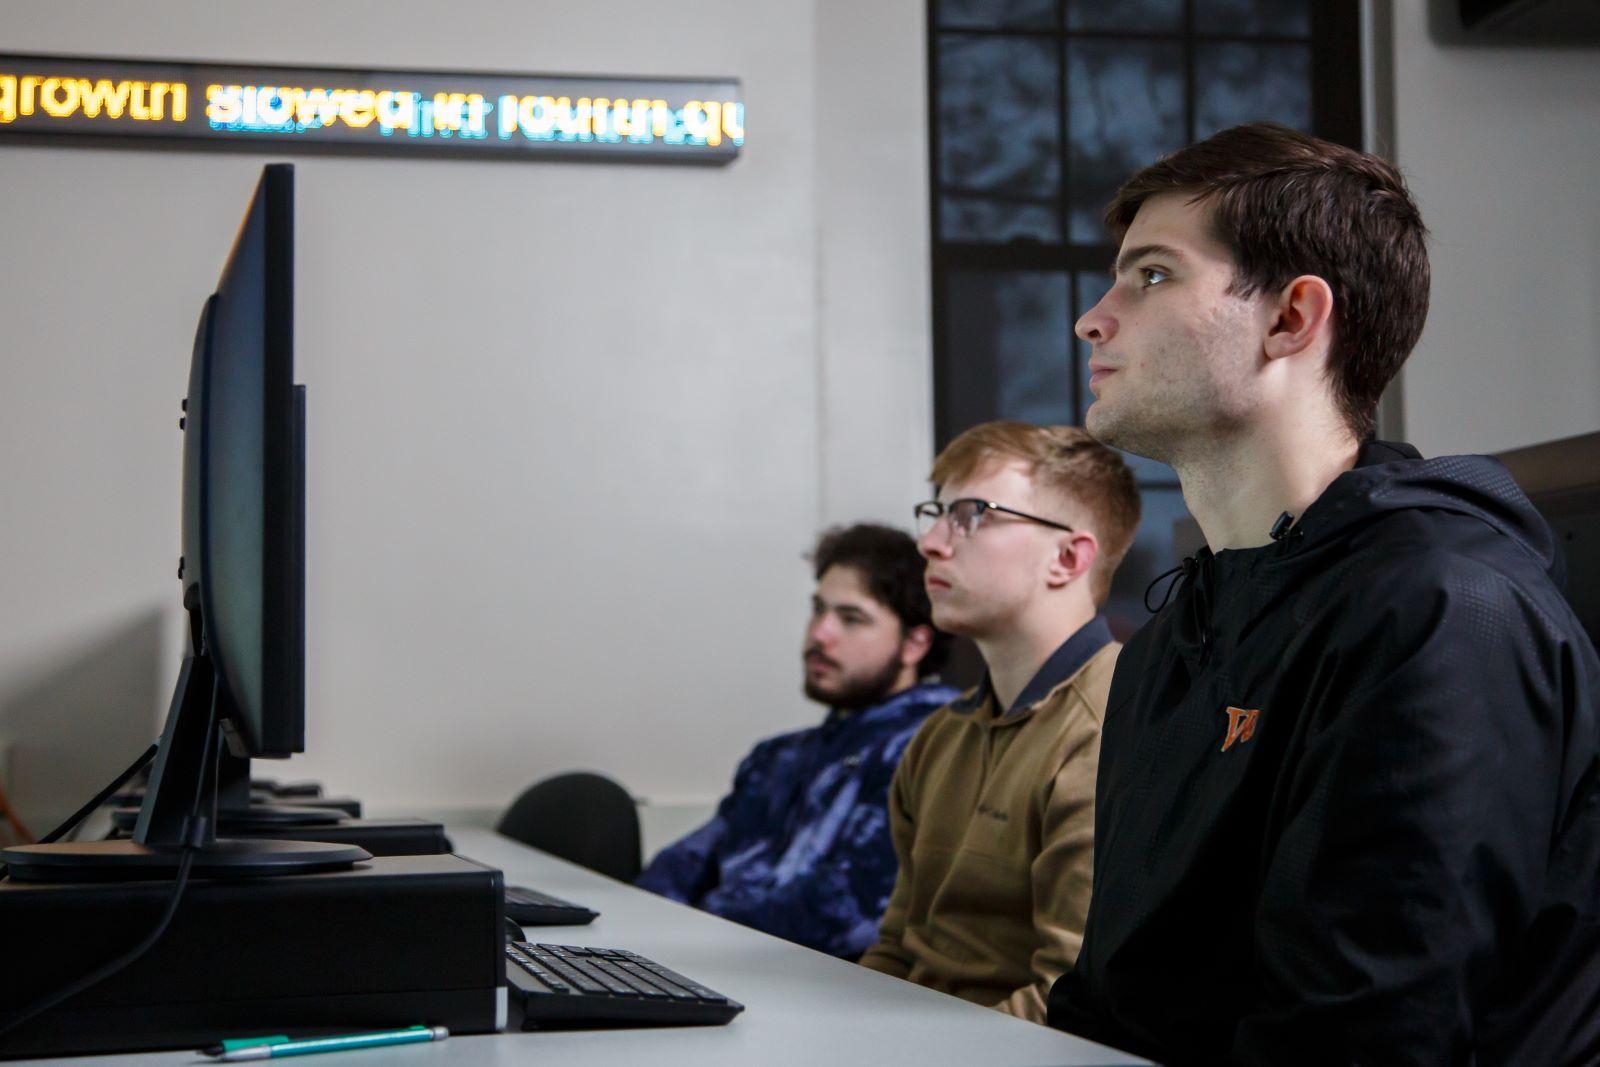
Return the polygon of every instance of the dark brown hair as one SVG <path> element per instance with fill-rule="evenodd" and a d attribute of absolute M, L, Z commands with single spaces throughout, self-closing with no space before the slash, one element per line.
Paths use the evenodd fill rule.
<path fill-rule="evenodd" d="M 1090 514 L 1089 527 L 1099 542 L 1099 552 L 1090 574 L 1090 593 L 1096 606 L 1105 603 L 1114 573 L 1131 544 L 1140 518 L 1140 499 L 1134 478 L 1120 455 L 1078 427 L 1062 426 L 1041 427 L 1014 421 L 996 421 L 973 427 L 956 438 L 937 456 L 929 479 L 936 487 L 969 479 L 991 463 L 1014 459 L 1023 461 L 1035 485 L 1081 506 Z"/>
<path fill-rule="evenodd" d="M 1233 291 L 1245 297 L 1281 289 L 1297 276 L 1310 273 L 1328 282 L 1334 297 L 1334 333 L 1328 359 L 1328 375 L 1341 415 L 1359 440 L 1372 435 L 1378 400 L 1417 342 L 1428 310 L 1430 283 L 1425 226 L 1399 172 L 1388 161 L 1268 122 L 1230 128 L 1164 158 L 1134 175 L 1122 186 L 1104 213 L 1107 226 L 1120 240 L 1145 200 L 1164 193 L 1184 193 L 1211 206 L 1214 235 L 1231 251 L 1237 272 Z"/>
<path fill-rule="evenodd" d="M 809 557 L 814 567 L 814 576 L 818 581 L 832 566 L 850 566 L 859 573 L 871 596 L 894 613 L 905 631 L 924 625 L 933 630 L 933 640 L 917 668 L 919 676 L 935 674 L 943 667 L 948 655 L 950 638 L 933 626 L 931 606 L 924 584 L 925 561 L 918 550 L 914 539 L 905 532 L 882 525 L 863 523 L 847 527 L 833 527 L 823 532 Z"/>

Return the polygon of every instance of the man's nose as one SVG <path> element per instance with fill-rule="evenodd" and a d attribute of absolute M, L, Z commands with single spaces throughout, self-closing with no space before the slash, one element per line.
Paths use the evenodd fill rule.
<path fill-rule="evenodd" d="M 918 539 L 917 546 L 920 553 L 925 559 L 938 558 L 947 558 L 950 554 L 949 520 L 947 516 L 942 516 Z"/>
<path fill-rule="evenodd" d="M 1103 344 L 1109 341 L 1116 332 L 1116 320 L 1106 309 L 1107 297 L 1104 297 L 1080 317 L 1076 323 L 1074 333 L 1082 340 L 1095 344 Z"/>

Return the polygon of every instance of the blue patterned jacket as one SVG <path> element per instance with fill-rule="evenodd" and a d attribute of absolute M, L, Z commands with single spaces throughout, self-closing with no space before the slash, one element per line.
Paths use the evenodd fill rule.
<path fill-rule="evenodd" d="M 886 807 L 887 790 L 904 749 L 927 716 L 960 695 L 950 687 L 924 683 L 903 691 L 882 704 L 850 716 L 833 711 L 821 725 L 763 741 L 740 763 L 732 788 L 709 823 L 659 852 L 637 881 L 638 886 L 792 941 L 845 958 L 856 959 L 874 940 L 898 872 Z"/>

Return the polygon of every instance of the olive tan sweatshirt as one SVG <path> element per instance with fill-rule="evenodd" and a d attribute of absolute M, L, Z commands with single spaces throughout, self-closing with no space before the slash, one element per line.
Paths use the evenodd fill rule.
<path fill-rule="evenodd" d="M 1049 987 L 1076 960 L 1091 891 L 1095 787 L 1103 716 L 1119 645 L 1112 640 L 1103 620 L 1097 617 L 1078 631 L 1046 663 L 1011 708 L 1002 715 L 987 681 L 928 718 L 909 745 L 889 789 L 890 821 L 900 870 L 876 942 L 860 960 L 866 966 L 1043 1024 Z"/>

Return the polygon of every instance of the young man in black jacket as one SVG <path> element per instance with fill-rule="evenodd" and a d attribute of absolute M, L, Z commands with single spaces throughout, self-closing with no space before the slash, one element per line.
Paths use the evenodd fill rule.
<path fill-rule="evenodd" d="M 1166 604 L 1120 655 L 1107 708 L 1098 783 L 1093 896 L 1077 966 L 1051 989 L 1052 1024 L 1170 1063 L 1596 1064 L 1600 1050 L 1600 661 L 1557 588 L 1558 553 L 1549 530 L 1498 462 L 1478 456 L 1422 460 L 1411 446 L 1371 440 L 1376 401 L 1421 334 L 1430 286 L 1423 225 L 1398 173 L 1384 161 L 1276 126 L 1229 129 L 1135 174 L 1106 212 L 1121 243 L 1112 290 L 1076 326 L 1094 348 L 1088 429 L 1106 442 L 1172 464 L 1208 545 L 1182 567 Z"/>

